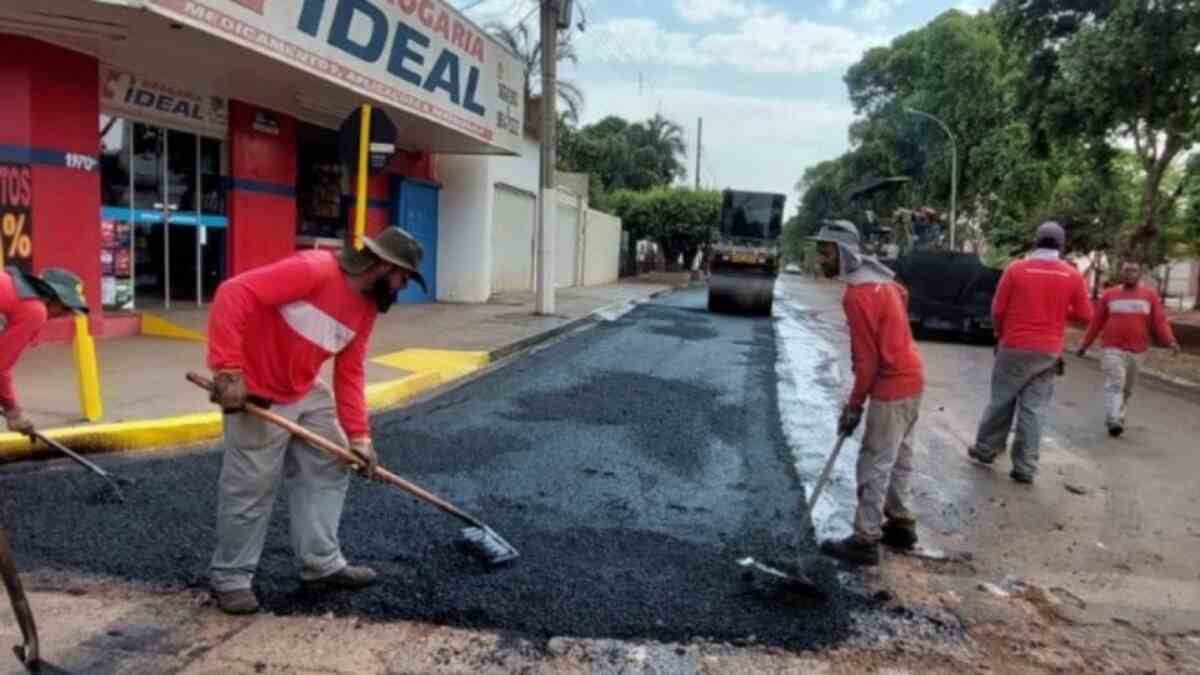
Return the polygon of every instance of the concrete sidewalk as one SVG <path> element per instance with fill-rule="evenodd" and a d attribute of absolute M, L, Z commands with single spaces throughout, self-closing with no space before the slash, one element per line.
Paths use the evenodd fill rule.
<path fill-rule="evenodd" d="M 210 438 L 219 433 L 219 419 L 203 393 L 183 378 L 188 370 L 206 373 L 204 343 L 190 340 L 140 336 L 96 341 L 105 417 L 96 424 L 89 424 L 81 417 L 76 374 L 70 344 L 51 343 L 32 346 L 22 357 L 15 370 L 16 386 L 22 405 L 38 427 L 61 440 L 73 439 L 83 449 L 130 449 L 187 443 Z M 588 320 L 596 310 L 641 300 L 688 283 L 687 273 L 646 275 L 603 286 L 557 290 L 555 316 L 535 316 L 533 294 L 502 294 L 485 304 L 456 304 L 436 303 L 396 306 L 378 320 L 371 341 L 367 371 L 369 404 L 375 409 L 387 407 Z M 0 433 L 0 462 L 29 456 L 29 442 L 19 435 Z M 185 329 L 203 334 L 208 312 L 192 308 L 166 315 L 170 320 Z"/>

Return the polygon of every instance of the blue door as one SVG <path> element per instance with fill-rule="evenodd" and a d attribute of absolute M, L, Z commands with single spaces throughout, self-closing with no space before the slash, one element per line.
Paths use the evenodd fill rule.
<path fill-rule="evenodd" d="M 390 223 L 405 230 L 419 241 L 424 251 L 420 271 L 428 285 L 428 294 L 424 293 L 418 284 L 412 284 L 397 296 L 397 303 L 434 302 L 436 297 L 439 186 L 420 180 L 395 176 L 391 184 L 392 203 Z"/>

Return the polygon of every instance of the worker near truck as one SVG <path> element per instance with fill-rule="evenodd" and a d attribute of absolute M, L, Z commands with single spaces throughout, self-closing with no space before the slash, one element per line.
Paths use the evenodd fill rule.
<path fill-rule="evenodd" d="M 287 490 L 292 547 L 301 567 L 301 583 L 305 588 L 356 589 L 369 585 L 377 575 L 370 567 L 349 565 L 340 548 L 338 530 L 351 468 L 347 464 L 255 416 L 241 413 L 247 401 L 262 405 L 342 446 L 348 446 L 365 460 L 368 477 L 378 464 L 369 429 L 364 387 L 367 346 L 378 312 L 385 312 L 411 279 L 425 289 L 425 282 L 418 270 L 423 253 L 419 242 L 399 228 L 389 228 L 374 238 L 365 238 L 362 251 L 348 247 L 339 255 L 326 251 L 306 251 L 231 278 L 219 287 L 209 317 L 208 365 L 214 374 L 211 399 L 223 409 L 225 450 L 218 486 L 217 543 L 210 569 L 211 588 L 218 606 L 228 614 L 250 614 L 260 607 L 251 586 L 264 543 L 275 494 L 281 481 Z M 318 379 L 319 368 L 329 359 L 334 358 L 334 389 Z"/>
<path fill-rule="evenodd" d="M 1141 283 L 1142 269 L 1140 263 L 1129 261 L 1122 265 L 1120 273 L 1120 285 L 1107 289 L 1100 299 L 1095 315 L 1085 336 L 1077 351 L 1078 356 L 1083 357 L 1096 338 L 1102 334 L 1103 350 L 1101 364 L 1105 379 L 1104 393 L 1107 430 L 1115 438 L 1124 432 L 1127 408 L 1152 337 L 1156 339 L 1159 345 L 1173 350 L 1175 355 L 1180 354 L 1180 347 L 1173 334 L 1160 298 L 1157 292 Z"/>
<path fill-rule="evenodd" d="M 15 267 L 0 270 L 0 315 L 4 320 L 4 327 L 0 334 L 0 407 L 3 411 L 8 430 L 28 435 L 34 432 L 34 424 L 26 415 L 18 400 L 13 377 L 13 368 L 25 350 L 36 338 L 42 327 L 48 319 L 75 312 L 88 313 L 88 308 L 82 294 L 82 284 L 78 276 L 62 268 L 48 268 L 39 276 L 26 273 Z"/>
<path fill-rule="evenodd" d="M 1035 234 L 1036 249 L 1029 257 L 1011 263 L 1001 277 L 992 304 L 993 326 L 998 342 L 991 380 L 991 397 L 978 428 L 975 442 L 968 450 L 968 456 L 983 465 L 991 465 L 1004 450 L 1015 415 L 1016 424 L 1011 448 L 1012 462 L 1010 477 L 1018 483 L 1032 484 L 1038 468 L 1041 436 L 1046 412 L 1053 395 L 1055 374 L 1061 362 L 1067 319 L 1083 322 L 1091 321 L 1092 313 L 1085 280 L 1075 266 L 1060 258 L 1065 244 L 1065 232 L 1059 224 L 1048 220 L 1038 227 Z"/>
<path fill-rule="evenodd" d="M 911 549 L 917 544 L 916 519 L 909 505 L 909 486 L 913 468 L 913 441 L 924 385 L 924 365 L 908 324 L 906 290 L 893 280 L 893 273 L 876 259 L 862 254 L 859 233 L 853 224 L 845 221 L 827 221 L 816 237 L 818 262 L 827 278 L 841 277 L 847 285 L 842 301 L 850 333 L 854 386 L 838 420 L 838 434 L 849 437 L 856 429 L 866 408 L 866 423 L 856 468 L 858 503 L 851 536 L 821 543 L 822 553 L 858 565 L 878 565 L 880 542 L 901 549 Z"/>

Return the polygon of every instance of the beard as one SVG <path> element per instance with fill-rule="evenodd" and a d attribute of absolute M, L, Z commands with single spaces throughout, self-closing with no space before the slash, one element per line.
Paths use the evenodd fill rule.
<path fill-rule="evenodd" d="M 395 301 L 396 291 L 393 291 L 387 278 L 379 278 L 374 284 L 366 293 L 369 297 L 373 299 L 379 312 L 386 314 Z"/>

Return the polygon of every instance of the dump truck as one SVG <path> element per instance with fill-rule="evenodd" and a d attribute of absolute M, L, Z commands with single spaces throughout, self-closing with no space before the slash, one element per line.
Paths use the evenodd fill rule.
<path fill-rule="evenodd" d="M 755 192 L 728 189 L 723 191 L 718 240 L 709 255 L 708 310 L 714 312 L 739 312 L 763 315 L 771 315 L 775 281 L 779 272 L 781 260 L 779 242 L 786 196 L 782 194 Z"/>

